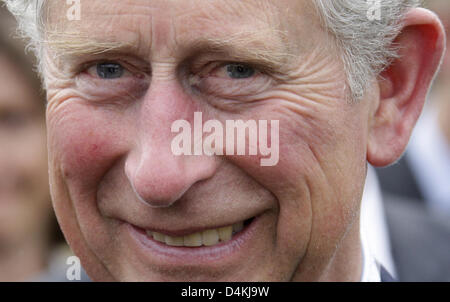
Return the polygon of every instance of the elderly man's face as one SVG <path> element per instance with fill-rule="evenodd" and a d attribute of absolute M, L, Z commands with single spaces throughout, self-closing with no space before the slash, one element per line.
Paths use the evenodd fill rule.
<path fill-rule="evenodd" d="M 81 21 L 67 21 L 65 2 L 52 4 L 50 26 L 67 34 L 50 34 L 45 73 L 48 85 L 48 121 L 51 183 L 55 209 L 64 232 L 75 253 L 80 256 L 90 276 L 97 280 L 332 280 L 336 273 L 348 268 L 336 265 L 350 255 L 359 255 L 358 236 L 359 203 L 366 171 L 366 150 L 371 102 L 350 103 L 346 96 L 344 71 L 330 37 L 320 28 L 317 17 L 307 1 L 288 0 L 280 1 L 201 0 L 195 1 L 132 0 L 110 1 L 95 0 L 82 2 Z M 183 119 L 193 123 L 194 112 L 202 112 L 204 120 L 279 120 L 279 162 L 274 166 L 260 166 L 260 156 L 176 156 L 171 152 L 172 122 Z M 194 247 L 174 246 L 180 239 L 198 245 L 198 232 L 244 223 L 244 228 L 228 240 Z M 341 276 L 357 280 L 359 274 Z M 161 234 L 155 240 L 152 231 Z"/>

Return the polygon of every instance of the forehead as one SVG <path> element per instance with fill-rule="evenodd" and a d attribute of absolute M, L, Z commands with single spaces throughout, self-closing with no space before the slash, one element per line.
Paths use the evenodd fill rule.
<path fill-rule="evenodd" d="M 145 49 L 165 45 L 176 45 L 181 48 L 185 45 L 201 40 L 232 40 L 246 44 L 250 47 L 252 43 L 263 44 L 268 47 L 287 46 L 291 48 L 303 47 L 307 41 L 317 38 L 311 32 L 313 27 L 320 28 L 310 1 L 286 0 L 273 1 L 263 0 L 148 0 L 109 0 L 106 6 L 104 0 L 81 1 L 81 21 L 71 21 L 67 19 L 66 14 L 69 7 L 65 1 L 50 1 L 48 21 L 51 36 L 48 40 L 64 38 L 68 40 L 75 38 L 91 39 L 107 41 L 119 41 Z"/>

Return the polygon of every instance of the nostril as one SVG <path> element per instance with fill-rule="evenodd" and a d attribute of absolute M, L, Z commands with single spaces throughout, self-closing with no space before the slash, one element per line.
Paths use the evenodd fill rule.
<path fill-rule="evenodd" d="M 130 187 L 137 199 L 148 206 L 159 208 L 164 207 L 169 207 L 175 202 L 180 199 L 189 187 L 189 184 L 184 176 L 182 163 L 172 162 L 167 157 L 157 156 L 151 156 L 150 152 L 142 152 L 137 158 L 132 156 L 129 157 L 125 164 L 125 174 Z"/>
<path fill-rule="evenodd" d="M 197 183 L 211 177 L 216 172 L 217 163 L 215 159 L 211 157 L 205 157 L 175 156 L 170 153 L 165 153 L 157 147 L 156 141 L 155 144 L 130 153 L 127 158 L 125 164 L 125 174 L 130 185 L 137 199 L 146 204 L 156 208 L 169 207 L 178 200 L 192 187 Z"/>

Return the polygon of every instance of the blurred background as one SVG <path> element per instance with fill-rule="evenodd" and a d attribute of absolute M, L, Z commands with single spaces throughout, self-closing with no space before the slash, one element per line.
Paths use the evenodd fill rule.
<path fill-rule="evenodd" d="M 447 50 L 439 73 L 428 96 L 423 113 L 419 119 L 405 153 L 397 163 L 388 167 L 376 169 L 376 171 L 383 196 L 383 202 L 390 244 L 390 249 L 395 267 L 394 272 L 401 281 L 450 281 L 450 54 L 450 44 L 447 39 Z M 425 6 L 438 14 L 444 25 L 448 36 L 450 21 L 450 0 L 429 0 L 424 2 Z"/>
<path fill-rule="evenodd" d="M 45 121 L 45 94 L 40 87 L 40 81 L 34 70 L 35 60 L 31 54 L 25 54 L 25 43 L 15 37 L 16 23 L 7 10 L 0 3 L 0 281 L 52 281 L 65 280 L 66 270 L 66 258 L 71 254 L 58 227 L 51 204 L 48 181 Z"/>
<path fill-rule="evenodd" d="M 0 7 L 0 281 L 66 281 L 66 260 L 72 253 L 65 243 L 52 210 L 48 185 L 45 122 L 45 94 L 40 87 L 40 81 L 34 69 L 35 59 L 25 52 L 25 42 L 15 38 L 15 21 L 1 4 Z M 370 168 L 363 201 L 362 219 L 362 230 L 377 259 L 400 281 L 450 281 L 450 67 L 449 44 L 447 41 L 447 54 L 427 100 L 424 111 L 418 123 L 404 156 L 395 164 L 385 168 Z M 449 33 L 450 17 L 450 0 L 427 0 L 424 5 L 438 14 Z"/>

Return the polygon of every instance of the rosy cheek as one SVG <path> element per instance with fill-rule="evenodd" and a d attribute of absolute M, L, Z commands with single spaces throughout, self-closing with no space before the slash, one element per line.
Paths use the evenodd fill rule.
<path fill-rule="evenodd" d="M 123 138 L 119 137 L 123 131 L 118 131 L 118 124 L 113 116 L 115 113 L 97 109 L 81 104 L 73 104 L 58 112 L 58 116 L 49 116 L 49 141 L 50 151 L 53 155 L 55 165 L 60 168 L 62 173 L 67 181 L 74 181 L 78 183 L 86 185 L 90 184 L 95 185 L 114 162 L 117 159 L 123 154 L 121 146 L 118 142 L 124 142 Z"/>

